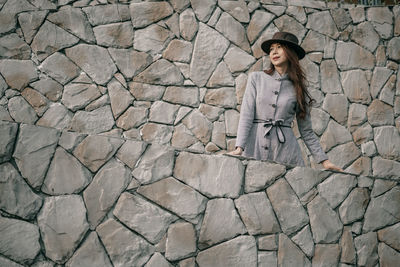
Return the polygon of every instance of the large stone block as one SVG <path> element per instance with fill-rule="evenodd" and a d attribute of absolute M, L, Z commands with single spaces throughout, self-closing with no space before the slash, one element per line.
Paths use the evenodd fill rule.
<path fill-rule="evenodd" d="M 30 47 L 17 35 L 17 34 L 13 33 L 12 34 L 6 35 L 0 38 L 0 51 L 2 56 L 0 57 L 5 58 L 12 59 L 29 60 L 31 51 Z"/>
<path fill-rule="evenodd" d="M 143 29 L 136 30 L 133 37 L 134 41 L 134 47 L 135 49 L 143 52 L 147 52 L 152 55 L 155 55 L 162 52 L 169 42 L 174 36 L 172 32 L 167 29 L 156 24 L 153 24 Z"/>
<path fill-rule="evenodd" d="M 314 243 L 309 224 L 308 226 L 307 224 L 303 229 L 300 230 L 297 234 L 293 236 L 291 240 L 297 245 L 301 248 L 301 249 L 308 257 L 312 257 L 314 254 Z"/>
<path fill-rule="evenodd" d="M 368 121 L 372 126 L 393 125 L 394 121 L 393 108 L 389 105 L 377 99 L 376 99 L 372 101 L 372 102 L 368 107 L 367 111 Z"/>
<path fill-rule="evenodd" d="M 340 217 L 342 222 L 347 225 L 348 224 L 363 218 L 366 209 L 369 201 L 369 196 L 367 188 L 356 188 L 352 190 L 352 191 L 340 206 L 339 211 Z"/>
<path fill-rule="evenodd" d="M 376 145 L 378 152 L 381 157 L 388 159 L 399 161 L 400 159 L 400 137 L 399 132 L 397 128 L 393 126 L 383 126 L 379 127 L 374 127 L 374 141 Z"/>
<path fill-rule="evenodd" d="M 347 42 L 339 41 L 336 48 L 335 57 L 337 63 L 340 70 L 348 70 L 356 68 L 359 68 L 368 70 L 372 70 L 374 66 L 375 62 L 375 58 L 372 53 L 364 49 L 360 46 L 352 42 Z"/>
<path fill-rule="evenodd" d="M 282 165 L 271 163 L 255 161 L 249 161 L 246 169 L 245 176 L 245 192 L 248 193 L 258 191 L 263 189 L 270 185 L 279 177 L 285 173 L 286 167 Z"/>
<path fill-rule="evenodd" d="M 354 241 L 357 253 L 357 264 L 360 266 L 375 266 L 375 265 L 378 261 L 378 243 L 377 236 L 376 232 L 370 232 L 356 237 Z"/>
<path fill-rule="evenodd" d="M 90 6 L 82 8 L 82 9 L 86 14 L 91 25 L 95 26 L 103 24 L 107 24 L 117 22 L 123 21 L 130 20 L 130 13 L 129 6 L 121 4 L 111 4 L 107 5 L 100 5 Z"/>
<path fill-rule="evenodd" d="M 23 89 L 31 82 L 37 79 L 38 75 L 36 67 L 31 60 L 18 60 L 4 59 L 0 61 L 0 72 L 4 78 L 7 83 L 10 87 L 21 91 Z"/>
<path fill-rule="evenodd" d="M 384 228 L 378 231 L 378 237 L 379 241 L 383 242 L 393 248 L 397 250 L 399 250 L 400 246 L 400 223 L 397 223 L 397 224 Z"/>
<path fill-rule="evenodd" d="M 38 117 L 35 111 L 31 105 L 21 96 L 16 96 L 9 99 L 8 104 L 8 108 L 9 114 L 14 120 L 15 121 L 20 123 L 33 124 L 38 120 Z"/>
<path fill-rule="evenodd" d="M 45 10 L 42 10 L 40 11 L 36 11 L 21 13 L 18 16 L 18 21 L 21 27 L 22 31 L 24 35 L 24 38 L 27 43 L 31 43 L 32 40 L 37 32 L 38 28 L 40 27 L 49 11 Z"/>
<path fill-rule="evenodd" d="M 148 25 L 156 22 L 166 17 L 170 16 L 173 12 L 172 8 L 168 2 L 143 2 L 139 3 L 130 3 L 130 12 L 132 20 L 132 23 L 135 28 L 141 28 Z"/>
<path fill-rule="evenodd" d="M 361 70 L 351 70 L 347 71 L 341 73 L 341 82 L 343 86 L 344 92 L 345 94 L 351 102 L 361 103 L 366 104 L 370 104 L 371 98 L 369 91 L 369 86 L 365 72 Z"/>
<path fill-rule="evenodd" d="M 373 174 L 374 176 L 389 179 L 399 179 L 400 177 L 400 163 L 396 161 L 392 160 L 384 159 L 380 157 L 374 157 L 372 161 L 372 166 Z"/>
<path fill-rule="evenodd" d="M 174 177 L 198 190 L 208 197 L 227 197 L 234 198 L 238 197 L 241 190 L 244 170 L 244 166 L 238 159 L 230 157 L 220 156 L 199 155 L 185 152 L 181 152 L 178 156 L 175 162 L 174 173 Z M 225 170 L 222 173 L 221 170 Z"/>
<path fill-rule="evenodd" d="M 322 182 L 325 178 L 329 176 L 329 173 L 314 169 L 302 167 L 296 167 L 290 170 L 286 173 L 285 178 L 299 198 L 303 197 L 313 188 L 318 184 Z"/>
<path fill-rule="evenodd" d="M 166 243 L 166 251 L 165 255 L 168 260 L 173 261 L 188 257 L 194 255 L 197 249 L 196 244 L 196 235 L 195 230 L 192 224 L 184 222 L 180 223 L 177 223 L 170 226 L 168 230 L 168 235 Z"/>
<path fill-rule="evenodd" d="M 212 105 L 224 108 L 236 108 L 236 95 L 235 88 L 233 87 L 224 87 L 216 89 L 211 89 L 207 90 L 204 100 L 206 104 Z"/>
<path fill-rule="evenodd" d="M 38 215 L 37 219 L 45 249 L 46 256 L 56 263 L 65 263 L 71 256 L 83 238 L 89 227 L 86 218 L 86 209 L 82 198 L 78 195 L 67 195 L 63 196 L 50 197 L 46 198 L 42 208 Z"/>
<path fill-rule="evenodd" d="M 197 33 L 199 27 L 196 18 L 195 14 L 191 8 L 188 8 L 181 13 L 179 18 L 180 28 L 180 33 L 182 37 L 188 41 L 191 41 L 196 33 Z"/>
<path fill-rule="evenodd" d="M 343 126 L 339 124 L 333 120 L 330 120 L 328 126 L 322 136 L 320 141 L 321 145 L 325 152 L 327 152 L 337 145 L 343 144 L 352 141 L 352 137 L 348 130 Z"/>
<path fill-rule="evenodd" d="M 273 14 L 260 10 L 256 10 L 253 14 L 247 29 L 247 34 L 248 40 L 252 43 L 255 41 L 263 29 L 273 20 L 274 16 Z"/>
<path fill-rule="evenodd" d="M 297 265 L 306 267 L 310 267 L 312 265 L 311 264 L 309 260 L 303 252 L 292 242 L 288 236 L 284 234 L 280 234 L 279 237 L 278 261 L 278 266 L 293 266 Z"/>
<path fill-rule="evenodd" d="M 133 42 L 134 38 L 134 32 L 132 28 L 132 24 L 129 20 L 128 22 L 116 23 L 98 26 L 93 28 L 93 31 L 96 38 L 97 44 L 102 46 L 109 47 L 124 48 L 128 48 L 132 47 Z"/>
<path fill-rule="evenodd" d="M 378 247 L 378 251 L 379 261 L 380 266 L 394 266 L 400 262 L 400 253 L 393 249 L 389 246 L 384 243 L 379 243 Z"/>
<path fill-rule="evenodd" d="M 1 138 L 0 143 L 0 163 L 6 162 L 7 161 L 11 158 L 14 147 L 15 142 L 17 135 L 18 125 L 14 123 L 4 121 L 0 121 L 0 134 Z"/>
<path fill-rule="evenodd" d="M 212 124 L 198 109 L 194 110 L 182 120 L 182 122 L 201 142 L 205 144 L 205 143 L 209 142 L 212 132 Z"/>
<path fill-rule="evenodd" d="M 205 22 L 209 19 L 215 6 L 217 2 L 216 0 L 190 0 L 191 5 L 196 15 L 196 16 L 200 21 Z"/>
<path fill-rule="evenodd" d="M 324 267 L 331 266 L 333 267 L 338 265 L 339 261 L 339 257 L 341 252 L 341 250 L 338 244 L 317 244 L 315 247 L 315 253 L 312 260 L 312 266 Z"/>
<path fill-rule="evenodd" d="M 73 111 L 84 108 L 86 106 L 91 102 L 101 96 L 100 92 L 95 84 L 73 83 L 74 84 L 69 84 L 64 87 L 64 89 L 61 101 L 66 107 Z"/>
<path fill-rule="evenodd" d="M 334 21 L 329 11 L 323 11 L 321 12 L 317 12 L 313 13 L 308 16 L 308 21 L 306 27 L 314 30 L 322 34 L 327 35 L 332 38 L 335 39 L 339 36 L 339 33 Z"/>
<path fill-rule="evenodd" d="M 95 134 L 107 131 L 111 129 L 115 123 L 110 106 L 106 105 L 96 109 L 92 111 L 77 111 L 71 120 L 70 125 L 70 130 L 78 132 L 88 133 Z"/>
<path fill-rule="evenodd" d="M 356 177 L 351 175 L 341 174 L 333 174 L 324 181 L 318 185 L 318 189 L 320 196 L 324 198 L 334 210 L 346 197 L 351 190 L 356 186 L 357 182 Z"/>
<path fill-rule="evenodd" d="M 160 59 L 152 64 L 146 69 L 142 72 L 137 75 L 133 80 L 133 81 L 152 84 L 159 85 L 179 85 L 183 84 L 183 76 L 179 69 L 172 63 L 164 59 Z"/>

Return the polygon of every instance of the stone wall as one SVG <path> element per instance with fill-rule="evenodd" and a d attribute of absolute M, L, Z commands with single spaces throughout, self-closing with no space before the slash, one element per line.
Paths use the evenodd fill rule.
<path fill-rule="evenodd" d="M 260 49 L 260 43 L 278 30 L 289 31 L 296 34 L 308 54 L 302 64 L 308 75 L 309 89 L 316 102 L 312 112 L 313 127 L 330 159 L 339 166 L 352 173 L 385 177 L 397 176 L 400 171 L 400 73 L 398 69 L 400 61 L 400 7 L 373 7 L 342 5 L 333 2 L 294 0 L 227 1 L 173 0 L 167 2 L 63 0 L 0 0 L 0 119 L 91 134 L 108 133 L 118 137 L 159 143 L 203 153 L 221 153 L 234 147 L 241 102 L 249 72 L 268 68 L 269 62 Z M 307 166 L 315 166 L 303 142 L 299 139 Z"/>
<path fill-rule="evenodd" d="M 0 165 L 0 266 L 77 266 L 234 266 L 339 266 L 396 266 L 400 260 L 400 180 L 375 178 L 344 173 L 334 173 L 303 167 L 292 168 L 274 163 L 257 161 L 222 155 L 208 155 L 176 150 L 169 146 L 96 134 L 88 135 L 21 123 L 1 122 Z"/>

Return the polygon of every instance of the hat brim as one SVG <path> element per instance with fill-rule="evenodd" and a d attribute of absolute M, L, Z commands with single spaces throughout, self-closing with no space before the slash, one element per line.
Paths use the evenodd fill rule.
<path fill-rule="evenodd" d="M 305 50 L 300 46 L 292 42 L 280 39 L 271 39 L 264 41 L 261 45 L 262 50 L 267 54 L 269 55 L 270 51 L 270 46 L 274 43 L 282 43 L 287 45 L 292 49 L 295 51 L 298 56 L 299 60 L 304 58 L 306 53 L 305 54 Z"/>

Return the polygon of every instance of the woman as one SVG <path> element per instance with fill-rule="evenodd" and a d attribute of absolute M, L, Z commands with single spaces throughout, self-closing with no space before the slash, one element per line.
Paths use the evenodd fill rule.
<path fill-rule="evenodd" d="M 236 149 L 228 154 L 235 155 L 242 155 L 260 160 L 268 160 L 291 165 L 304 166 L 301 150 L 291 128 L 291 124 L 296 114 L 298 127 L 303 139 L 313 156 L 315 161 L 322 164 L 325 169 L 343 171 L 329 161 L 312 129 L 309 111 L 312 100 L 305 86 L 305 76 L 298 61 L 306 55 L 304 49 L 299 46 L 297 36 L 287 32 L 278 32 L 273 35 L 273 38 L 262 43 L 261 47 L 269 55 L 271 62 L 270 69 L 266 71 L 254 72 L 249 75 L 248 81 L 241 108 L 236 144 Z"/>

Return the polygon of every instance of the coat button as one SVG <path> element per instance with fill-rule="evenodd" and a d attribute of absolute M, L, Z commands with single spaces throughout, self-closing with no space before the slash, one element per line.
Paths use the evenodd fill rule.
<path fill-rule="evenodd" d="M 278 91 L 274 91 L 274 94 L 277 95 L 278 95 L 279 92 Z"/>
<path fill-rule="evenodd" d="M 274 104 L 270 105 L 274 108 L 276 108 L 276 104 Z"/>
<path fill-rule="evenodd" d="M 264 146 L 264 149 L 267 150 L 268 150 L 268 146 Z"/>

